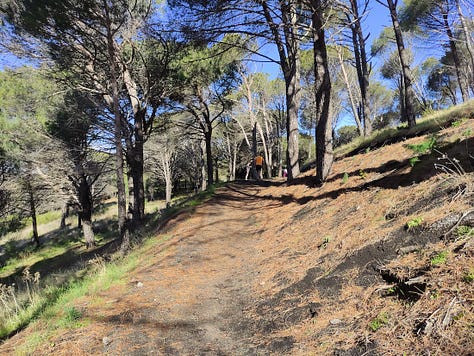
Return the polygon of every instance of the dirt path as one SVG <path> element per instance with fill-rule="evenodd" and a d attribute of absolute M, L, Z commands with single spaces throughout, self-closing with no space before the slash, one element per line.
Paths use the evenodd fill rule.
<path fill-rule="evenodd" d="M 164 235 L 168 236 L 167 242 L 157 246 L 159 250 L 143 256 L 143 265 L 131 274 L 127 286 L 115 286 L 96 297 L 89 297 L 81 302 L 82 314 L 93 322 L 79 329 L 69 331 L 58 338 L 48 341 L 51 347 L 43 353 L 64 354 L 100 354 L 143 355 L 157 354 L 176 355 L 241 355 L 254 354 L 256 349 L 245 311 L 254 301 L 252 287 L 256 282 L 256 272 L 254 268 L 258 254 L 256 247 L 259 221 L 266 218 L 255 213 L 264 211 L 262 204 L 266 203 L 256 196 L 261 187 L 250 185 L 237 185 L 230 189 L 219 190 L 214 198 L 184 218 L 178 217 L 164 228 Z M 2 346 L 4 353 L 6 345 L 15 349 L 14 338 Z"/>

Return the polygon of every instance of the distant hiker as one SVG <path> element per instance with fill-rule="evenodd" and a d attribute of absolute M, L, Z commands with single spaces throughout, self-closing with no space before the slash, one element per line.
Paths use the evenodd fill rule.
<path fill-rule="evenodd" d="M 262 178 L 262 166 L 263 168 L 264 159 L 261 155 L 257 155 L 255 158 L 255 166 L 257 174 L 257 180 L 261 180 Z"/>
<path fill-rule="evenodd" d="M 288 174 L 287 168 L 284 168 L 283 171 L 283 177 L 286 178 Z"/>

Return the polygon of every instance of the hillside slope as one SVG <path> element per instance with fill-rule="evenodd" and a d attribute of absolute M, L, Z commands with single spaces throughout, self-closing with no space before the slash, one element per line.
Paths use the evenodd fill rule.
<path fill-rule="evenodd" d="M 474 121 L 467 120 L 442 131 L 435 137 L 437 151 L 415 154 L 416 149 L 430 141 L 430 136 L 420 136 L 338 160 L 328 181 L 322 186 L 315 186 L 311 171 L 289 185 L 283 181 L 236 182 L 218 190 L 212 199 L 194 210 L 180 213 L 158 231 L 156 239 L 164 242 L 146 245 L 141 252 L 141 264 L 123 282 L 99 293 L 89 292 L 75 301 L 74 306 L 80 313 L 81 322 L 72 329 L 42 333 L 49 321 L 41 319 L 0 345 L 0 354 L 24 353 L 66 355 L 98 354 L 233 355 L 271 354 L 318 355 L 468 355 L 474 353 L 474 196 Z"/>

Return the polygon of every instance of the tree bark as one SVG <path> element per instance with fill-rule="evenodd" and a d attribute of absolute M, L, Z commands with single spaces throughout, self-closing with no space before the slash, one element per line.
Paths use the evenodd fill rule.
<path fill-rule="evenodd" d="M 209 187 L 214 183 L 213 174 L 213 169 L 212 148 L 211 146 L 212 142 L 212 128 L 208 127 L 207 131 L 205 133 L 205 151 L 207 172 L 207 186 Z"/>
<path fill-rule="evenodd" d="M 132 187 L 133 191 L 129 194 L 133 197 L 133 206 L 132 211 L 133 221 L 133 225 L 138 226 L 143 221 L 145 214 L 144 212 L 145 208 L 145 195 L 143 175 L 144 174 L 143 137 L 141 137 L 140 141 L 135 141 L 133 148 L 128 148 L 127 153 L 127 161 L 129 168 L 132 181 Z"/>
<path fill-rule="evenodd" d="M 318 182 L 324 182 L 327 178 L 331 169 L 333 161 L 332 136 L 332 122 L 330 114 L 330 105 L 331 83 L 329 73 L 327 53 L 322 17 L 322 5 L 320 0 L 312 0 L 313 7 L 312 12 L 313 40 L 315 76 L 316 119 L 317 124 L 316 129 L 316 171 Z"/>
<path fill-rule="evenodd" d="M 458 81 L 460 91 L 463 102 L 469 101 L 469 97 L 467 91 L 465 80 L 463 79 L 463 75 L 461 71 L 461 62 L 454 35 L 449 24 L 448 13 L 444 11 L 443 16 L 443 22 L 447 35 L 449 39 L 449 44 L 454 61 L 456 74 Z"/>
<path fill-rule="evenodd" d="M 358 113 L 356 102 L 352 90 L 344 63 L 344 60 L 339 46 L 337 46 L 336 49 L 338 53 L 338 57 L 345 85 L 348 92 L 349 100 L 350 104 L 356 123 L 358 132 L 360 136 L 364 136 L 364 128 L 359 116 L 359 111 Z"/>
<path fill-rule="evenodd" d="M 300 100 L 300 64 L 299 37 L 297 31 L 297 18 L 294 1 L 288 1 L 288 3 L 280 2 L 281 9 L 283 28 L 285 35 L 285 40 L 283 40 L 280 34 L 279 29 L 272 16 L 272 12 L 265 1 L 261 1 L 261 5 L 267 22 L 273 35 L 273 39 L 277 47 L 281 66 L 285 82 L 286 108 L 287 120 L 287 150 L 286 154 L 288 169 L 288 180 L 292 180 L 300 174 L 299 159 L 299 142 L 298 115 Z"/>
<path fill-rule="evenodd" d="M 405 48 L 401 28 L 398 20 L 398 16 L 396 7 L 398 0 L 387 0 L 389 10 L 392 21 L 401 65 L 402 69 L 404 84 L 404 93 L 405 91 L 404 100 L 404 109 L 402 112 L 402 120 L 407 121 L 410 128 L 416 125 L 414 106 L 413 102 L 415 97 L 414 91 L 412 86 L 413 80 L 412 74 L 409 65 L 408 57 Z"/>
<path fill-rule="evenodd" d="M 166 207 L 169 207 L 171 204 L 172 195 L 173 187 L 172 174 L 170 164 L 168 157 L 163 157 L 162 160 L 163 166 L 163 170 L 165 182 L 165 197 Z"/>
<path fill-rule="evenodd" d="M 462 11 L 461 5 L 459 0 L 456 0 L 456 5 L 460 20 L 462 29 L 463 31 L 466 42 L 466 47 L 469 54 L 471 68 L 470 69 L 470 84 L 473 92 L 474 94 L 474 73 L 473 75 L 474 69 L 474 52 L 471 41 L 471 35 L 469 31 L 467 26 L 465 17 Z"/>
<path fill-rule="evenodd" d="M 205 140 L 201 140 L 200 149 L 200 154 L 201 158 L 200 163 L 201 161 L 200 187 L 201 191 L 205 191 L 207 188 L 206 169 L 205 154 L 206 156 L 206 145 Z"/>
<path fill-rule="evenodd" d="M 366 51 L 365 46 L 365 40 L 362 29 L 357 0 L 350 0 L 352 11 L 354 18 L 353 24 L 351 25 L 353 45 L 359 84 L 361 96 L 361 121 L 364 127 L 364 136 L 368 136 L 372 131 L 372 127 L 370 119 L 370 110 L 368 102 L 368 92 L 370 72 L 369 71 Z"/>
<path fill-rule="evenodd" d="M 69 215 L 69 205 L 67 201 L 63 206 L 61 211 L 61 215 L 60 228 L 62 230 L 66 228 L 66 219 Z"/>
<path fill-rule="evenodd" d="M 85 175 L 81 175 L 79 185 L 79 197 L 80 209 L 81 209 L 79 213 L 81 221 L 81 226 L 83 231 L 83 235 L 85 240 L 86 246 L 88 248 L 95 246 L 95 237 L 92 226 L 93 200 L 92 195 L 91 188 L 89 184 Z"/>
<path fill-rule="evenodd" d="M 114 133 L 115 155 L 115 167 L 117 191 L 118 224 L 119 236 L 121 243 L 120 249 L 124 254 L 130 247 L 130 241 L 127 218 L 127 212 L 126 189 L 124 179 L 124 163 L 122 139 L 122 125 L 123 119 L 119 100 L 120 94 L 119 84 L 117 78 L 118 71 L 116 67 L 117 65 L 115 49 L 113 37 L 113 33 L 110 22 L 108 5 L 104 2 L 104 10 L 106 15 L 107 47 L 111 78 L 110 82 L 112 107 L 114 116 Z"/>
<path fill-rule="evenodd" d="M 36 211 L 36 205 L 33 188 L 29 182 L 27 182 L 28 197 L 30 206 L 30 216 L 32 220 L 32 226 L 33 240 L 35 243 L 38 248 L 40 244 L 40 243 L 38 231 L 37 216 Z"/>

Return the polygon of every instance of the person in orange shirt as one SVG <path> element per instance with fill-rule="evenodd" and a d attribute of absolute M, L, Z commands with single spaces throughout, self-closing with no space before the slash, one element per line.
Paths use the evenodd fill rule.
<path fill-rule="evenodd" d="M 257 174 L 257 180 L 261 180 L 262 178 L 262 166 L 263 168 L 264 159 L 261 155 L 257 155 L 255 158 L 255 166 Z"/>

